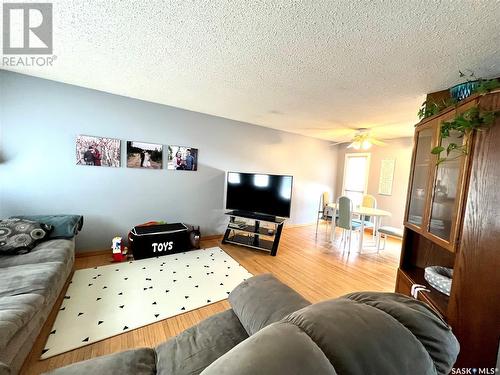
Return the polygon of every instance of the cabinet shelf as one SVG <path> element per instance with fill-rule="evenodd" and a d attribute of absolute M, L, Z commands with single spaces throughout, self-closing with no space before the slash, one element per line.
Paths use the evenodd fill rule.
<path fill-rule="evenodd" d="M 424 278 L 424 269 L 417 267 L 412 267 L 405 269 L 401 269 L 401 271 L 409 280 L 411 284 L 418 284 L 426 286 L 426 288 L 430 290 L 430 292 L 420 292 L 424 300 L 431 305 L 445 318 L 447 314 L 447 309 L 449 301 L 449 297 L 433 288 Z"/>

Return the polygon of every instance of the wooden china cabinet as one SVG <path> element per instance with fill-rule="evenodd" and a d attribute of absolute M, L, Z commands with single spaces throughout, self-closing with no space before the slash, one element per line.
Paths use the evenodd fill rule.
<path fill-rule="evenodd" d="M 500 91 L 484 95 L 474 95 L 462 101 L 457 106 L 450 107 L 431 117 L 425 119 L 416 125 L 412 161 L 405 216 L 405 226 L 400 265 L 397 276 L 396 292 L 411 295 L 412 286 L 419 283 L 429 290 L 417 292 L 417 298 L 429 304 L 450 324 L 461 345 L 461 350 L 456 367 L 495 368 L 500 336 L 500 117 L 497 117 L 491 128 L 473 133 L 469 139 L 461 138 L 452 133 L 448 138 L 440 139 L 440 125 L 475 106 L 485 111 L 500 110 Z M 446 266 L 454 269 L 451 293 L 449 297 L 432 288 L 424 278 L 424 268 L 432 265 Z M 437 156 L 431 153 L 432 148 L 440 145 L 446 147 L 451 142 L 468 146 L 468 154 L 437 165 Z"/>

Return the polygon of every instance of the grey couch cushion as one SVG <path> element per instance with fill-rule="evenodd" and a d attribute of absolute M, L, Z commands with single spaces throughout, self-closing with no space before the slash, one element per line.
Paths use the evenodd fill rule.
<path fill-rule="evenodd" d="M 381 374 L 448 374 L 458 354 L 458 344 L 446 324 L 437 319 L 430 309 L 421 303 L 396 294 L 370 292 L 351 294 L 346 297 L 322 302 L 305 308 L 289 315 L 285 320 L 296 325 L 309 335 L 327 356 L 338 373 L 355 374 L 363 375 L 368 373 Z M 432 346 L 437 351 L 442 351 L 432 355 L 428 349 Z M 437 355 L 440 362 L 433 361 Z M 402 303 L 401 299 L 405 299 L 409 303 Z M 434 341 L 431 346 L 429 341 Z"/>
<path fill-rule="evenodd" d="M 253 277 L 239 284 L 230 294 L 228 298 L 231 305 L 235 313 L 243 326 L 249 335 L 253 335 L 261 329 L 270 324 L 279 321 L 289 314 L 311 304 L 292 289 L 282 283 L 270 274 L 265 274 Z"/>
<path fill-rule="evenodd" d="M 206 375 L 225 374 L 257 374 L 261 375 L 274 374 L 329 374 L 334 373 L 354 375 L 376 374 L 401 375 L 448 374 L 458 354 L 458 345 L 448 326 L 441 321 L 426 305 L 403 296 L 391 293 L 367 293 L 352 294 L 338 299 L 326 301 L 306 307 L 289 315 L 280 322 L 264 328 L 231 350 L 208 367 L 202 374 Z"/>
<path fill-rule="evenodd" d="M 234 348 L 203 371 L 203 375 L 290 375 L 304 375 L 308 374 L 321 375 L 337 374 L 319 347 L 312 341 L 308 335 L 292 324 L 280 322 L 269 325 Z"/>
<path fill-rule="evenodd" d="M 11 373 L 16 374 L 30 351 L 34 342 L 47 318 L 72 269 L 74 260 L 74 240 L 59 240 L 57 241 L 48 241 L 40 244 L 28 254 L 0 257 L 0 360 L 10 367 Z"/>
<path fill-rule="evenodd" d="M 318 303 L 290 315 L 286 320 L 298 326 L 310 336 L 326 355 L 338 373 L 342 374 L 363 375 L 368 373 L 389 375 L 412 374 L 429 374 L 428 369 L 433 367 L 432 361 L 423 347 L 412 334 L 388 315 L 374 308 L 345 299 L 338 299 Z"/>
<path fill-rule="evenodd" d="M 59 274 L 63 273 L 64 265 L 58 262 L 46 262 L 48 263 L 31 264 L 2 268 L 0 274 L 0 297 L 24 294 L 38 294 L 44 296 L 52 295 L 52 288 L 56 285 L 59 278 Z"/>
<path fill-rule="evenodd" d="M 450 328 L 429 306 L 417 300 L 409 298 L 403 295 L 391 293 L 377 293 L 359 292 L 346 295 L 344 297 L 376 308 L 390 315 L 412 333 L 424 347 L 432 359 L 439 373 L 447 374 L 450 372 L 459 352 L 459 343 L 452 333 Z"/>
<path fill-rule="evenodd" d="M 3 350 L 15 334 L 30 322 L 30 321 L 43 306 L 45 298 L 37 294 L 21 294 L 23 295 L 4 296 L 0 298 L 0 350 Z"/>
<path fill-rule="evenodd" d="M 10 369 L 5 363 L 1 362 L 0 363 L 0 375 L 11 375 L 11 373 Z"/>
<path fill-rule="evenodd" d="M 60 240 L 53 240 L 45 241 L 37 245 L 30 253 L 24 254 L 22 256 L 16 255 L 0 256 L 0 268 L 29 264 L 38 264 L 48 262 L 74 263 L 74 240 L 58 239 Z"/>
<path fill-rule="evenodd" d="M 122 375 L 126 374 L 143 375 L 151 375 L 156 373 L 155 356 L 154 350 L 150 348 L 142 348 L 140 349 L 126 351 L 81 362 L 55 370 L 49 373 L 55 375 L 97 375 L 101 374 L 110 375 Z"/>
<path fill-rule="evenodd" d="M 160 345 L 156 348 L 157 352 L 157 370 L 159 375 L 191 375 L 198 374 L 214 361 L 235 346 L 248 337 L 246 332 L 232 310 L 228 310 L 211 317 L 190 328 L 173 338 Z"/>

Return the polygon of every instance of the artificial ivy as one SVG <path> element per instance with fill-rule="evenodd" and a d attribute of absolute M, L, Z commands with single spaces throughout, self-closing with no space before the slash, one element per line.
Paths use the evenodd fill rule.
<path fill-rule="evenodd" d="M 456 105 L 460 102 L 453 98 L 448 98 L 440 101 L 434 102 L 429 102 L 425 101 L 421 106 L 417 114 L 420 120 L 429 117 L 438 113 L 449 106 Z M 500 88 L 500 81 L 497 79 L 486 80 L 481 78 L 477 80 L 478 84 L 472 92 L 471 94 L 486 94 L 492 91 Z M 465 76 L 461 71 L 461 77 Z"/>
<path fill-rule="evenodd" d="M 481 111 L 477 105 L 459 115 L 452 120 L 442 122 L 440 130 L 441 139 L 448 138 L 451 132 L 459 132 L 458 138 L 462 138 L 467 135 L 466 143 L 462 145 L 458 145 L 455 143 L 450 143 L 446 148 L 442 146 L 434 147 L 431 151 L 432 154 L 438 155 L 438 159 L 437 164 L 447 161 L 454 160 L 462 156 L 467 154 L 468 150 L 469 135 L 474 131 L 480 131 L 485 129 L 491 127 L 495 120 L 495 116 L 500 116 L 500 111 Z M 446 152 L 446 157 L 441 157 L 441 153 Z M 450 157 L 451 153 L 455 153 L 454 157 Z"/>

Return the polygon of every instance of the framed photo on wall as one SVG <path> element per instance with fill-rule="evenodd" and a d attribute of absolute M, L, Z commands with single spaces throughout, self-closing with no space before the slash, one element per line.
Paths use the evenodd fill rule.
<path fill-rule="evenodd" d="M 132 168 L 162 169 L 163 161 L 163 146 L 159 144 L 147 143 L 131 141 L 127 141 L 127 168 Z"/>
<path fill-rule="evenodd" d="M 198 149 L 191 147 L 168 145 L 168 160 L 167 169 L 172 170 L 197 171 L 198 163 Z"/>
<path fill-rule="evenodd" d="M 78 135 L 76 139 L 76 164 L 79 165 L 116 167 L 120 167 L 121 157 L 121 141 L 117 139 L 101 137 L 82 135 Z"/>

